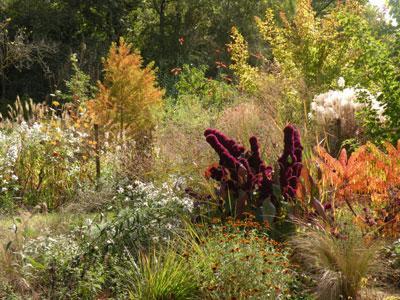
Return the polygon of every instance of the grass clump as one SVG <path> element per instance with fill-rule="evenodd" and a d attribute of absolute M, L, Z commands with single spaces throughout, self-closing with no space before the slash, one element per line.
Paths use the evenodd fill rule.
<path fill-rule="evenodd" d="M 138 264 L 131 260 L 131 266 L 135 273 L 132 280 L 129 285 L 129 289 L 130 299 L 166 300 L 175 300 L 198 299 L 199 291 L 197 282 L 193 272 L 183 257 L 170 248 L 164 252 L 154 252 L 148 255 L 141 255 Z"/>
<path fill-rule="evenodd" d="M 339 233 L 324 229 L 309 226 L 302 232 L 297 234 L 291 241 L 292 246 L 294 247 L 296 256 L 302 263 L 304 270 L 309 271 L 315 275 L 317 279 L 316 291 L 315 295 L 317 299 L 325 300 L 342 299 L 360 299 L 360 290 L 369 277 L 376 269 L 378 262 L 377 256 L 380 249 L 381 244 L 375 240 L 371 240 L 368 236 L 363 236 L 359 228 L 353 225 L 346 225 L 344 231 Z"/>

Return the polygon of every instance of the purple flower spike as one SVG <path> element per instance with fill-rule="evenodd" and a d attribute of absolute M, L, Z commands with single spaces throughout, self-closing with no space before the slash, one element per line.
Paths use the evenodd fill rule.
<path fill-rule="evenodd" d="M 220 167 L 217 167 L 219 168 L 213 166 L 209 169 L 210 177 L 217 181 L 221 181 L 223 177 L 225 174 L 224 170 Z"/>
<path fill-rule="evenodd" d="M 249 191 L 252 189 L 256 180 L 256 178 L 251 169 L 248 162 L 245 158 L 240 158 L 239 161 L 247 171 L 247 178 L 246 182 L 244 186 L 244 190 Z"/>
<path fill-rule="evenodd" d="M 263 204 L 264 200 L 271 196 L 272 196 L 273 188 L 273 184 L 272 177 L 273 171 L 272 167 L 268 166 L 266 168 L 264 164 L 261 168 L 261 172 L 259 180 L 259 192 L 260 190 L 259 196 L 256 203 L 256 206 L 260 206 Z"/>
<path fill-rule="evenodd" d="M 219 131 L 215 129 L 208 129 L 206 130 L 205 130 L 204 134 L 206 137 L 211 134 L 212 135 L 216 136 L 218 140 L 229 152 L 232 155 L 236 158 L 238 158 L 245 152 L 245 148 L 239 144 L 234 140 L 229 138 Z"/>
<path fill-rule="evenodd" d="M 221 165 L 229 169 L 235 169 L 238 167 L 239 163 L 237 159 L 231 155 L 227 149 L 221 144 L 215 135 L 211 134 L 206 137 L 206 140 L 218 154 L 220 158 L 220 165 Z"/>
<path fill-rule="evenodd" d="M 217 181 L 221 182 L 220 191 L 220 196 L 225 197 L 232 196 L 236 202 L 236 209 L 240 216 L 247 205 L 259 207 L 263 205 L 264 201 L 269 198 L 278 212 L 281 206 L 280 199 L 273 194 L 273 170 L 271 166 L 267 166 L 261 157 L 260 145 L 256 137 L 252 136 L 249 140 L 251 150 L 247 150 L 234 140 L 229 138 L 218 130 L 212 129 L 207 129 L 204 133 L 206 140 L 218 154 L 220 160 L 219 163 L 209 167 L 205 173 L 206 178 L 212 178 Z M 295 199 L 296 194 L 296 190 L 302 167 L 302 154 L 303 148 L 301 144 L 299 131 L 293 125 L 288 125 L 284 130 L 284 150 L 282 155 L 278 161 L 280 168 L 280 176 L 279 180 L 283 197 L 287 200 Z"/>
<path fill-rule="evenodd" d="M 252 136 L 249 140 L 249 141 L 251 148 L 251 153 L 248 159 L 249 164 L 255 173 L 259 173 L 262 166 L 266 167 L 265 166 L 264 163 L 261 158 L 260 150 L 260 146 L 256 137 L 254 136 Z"/>
<path fill-rule="evenodd" d="M 283 197 L 287 200 L 293 199 L 296 194 L 298 179 L 300 177 L 302 166 L 302 154 L 303 148 L 301 144 L 299 131 L 292 125 L 287 125 L 284 130 L 284 150 L 282 156 L 278 160 L 280 168 L 280 184 Z"/>

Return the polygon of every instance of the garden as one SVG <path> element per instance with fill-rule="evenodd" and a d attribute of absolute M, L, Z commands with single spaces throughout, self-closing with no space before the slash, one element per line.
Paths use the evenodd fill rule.
<path fill-rule="evenodd" d="M 389 0 L 384 11 L 367 1 L 291 0 L 228 1 L 196 0 L 112 1 L 4 0 L 0 5 L 0 299 L 125 299 L 168 300 L 203 299 L 400 300 L 400 26 L 400 4 L 398 0 Z"/>

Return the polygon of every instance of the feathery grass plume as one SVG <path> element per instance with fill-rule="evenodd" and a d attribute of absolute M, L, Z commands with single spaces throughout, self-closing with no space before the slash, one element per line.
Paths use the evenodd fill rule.
<path fill-rule="evenodd" d="M 315 275 L 317 282 L 316 293 L 316 298 L 322 300 L 351 299 L 359 299 L 362 281 L 369 275 L 374 272 L 378 264 L 377 255 L 381 245 L 378 241 L 371 240 L 363 236 L 359 228 L 354 225 L 349 225 L 343 233 L 339 234 L 335 234 L 321 223 L 315 227 L 307 226 L 303 232 L 299 233 L 293 237 L 290 243 L 295 252 L 295 256 L 303 265 L 306 269 Z"/>
<path fill-rule="evenodd" d="M 385 121 L 384 114 L 385 108 L 372 93 L 365 89 L 351 87 L 340 90 L 332 90 L 315 96 L 311 104 L 311 110 L 309 117 L 313 119 L 323 132 L 332 138 L 330 141 L 335 150 L 339 150 L 345 140 L 359 136 L 361 127 L 366 121 L 366 115 L 373 114 L 382 125 Z"/>
<path fill-rule="evenodd" d="M 368 107 L 376 112 L 377 115 L 382 123 L 384 120 L 384 108 L 380 102 L 368 90 L 350 87 L 342 90 L 332 90 L 315 96 L 311 105 L 311 110 L 316 118 L 316 122 L 321 125 L 328 125 L 336 120 L 341 120 L 341 124 L 343 133 L 349 133 L 348 131 L 353 130 L 356 125 L 356 113 L 362 109 Z M 360 98 L 366 99 L 369 105 L 367 105 L 357 100 Z"/>

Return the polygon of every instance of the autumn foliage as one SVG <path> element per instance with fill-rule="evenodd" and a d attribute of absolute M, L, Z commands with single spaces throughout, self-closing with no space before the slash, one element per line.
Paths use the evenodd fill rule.
<path fill-rule="evenodd" d="M 384 144 L 385 151 L 371 143 L 367 143 L 359 148 L 349 156 L 344 148 L 337 159 L 331 156 L 324 148 L 320 147 L 315 148 L 316 157 L 314 158 L 318 168 L 320 176 L 318 184 L 320 191 L 327 191 L 329 194 L 328 199 L 329 207 L 336 208 L 346 203 L 351 209 L 356 218 L 356 221 L 364 226 L 378 226 L 379 230 L 383 230 L 385 234 L 397 236 L 400 232 L 400 195 L 399 191 L 400 183 L 400 142 L 396 147 L 389 143 Z M 362 213 L 356 212 L 356 206 L 363 207 Z M 308 178 L 303 174 L 302 178 Z"/>
<path fill-rule="evenodd" d="M 104 82 L 98 82 L 99 90 L 97 97 L 88 103 L 88 111 L 92 119 L 95 124 L 107 126 L 119 135 L 128 134 L 136 138 L 148 133 L 154 126 L 154 112 L 161 102 L 164 91 L 157 86 L 155 74 L 151 64 L 143 67 L 142 57 L 137 52 L 132 50 L 132 46 L 125 42 L 121 37 L 119 45 L 113 43 L 107 57 L 104 61 L 104 69 L 105 71 Z"/>
<path fill-rule="evenodd" d="M 318 166 L 321 171 L 321 183 L 334 189 L 334 194 L 336 199 L 341 200 L 345 198 L 355 199 L 362 195 L 370 195 L 370 200 L 383 200 L 387 198 L 390 190 L 398 187 L 400 182 L 399 176 L 400 172 L 399 164 L 400 160 L 400 143 L 397 148 L 389 143 L 385 143 L 386 152 L 371 143 L 367 143 L 359 148 L 349 156 L 344 148 L 341 152 L 338 159 L 333 158 L 326 150 L 321 147 L 316 147 L 315 151 L 317 155 L 315 159 Z"/>

